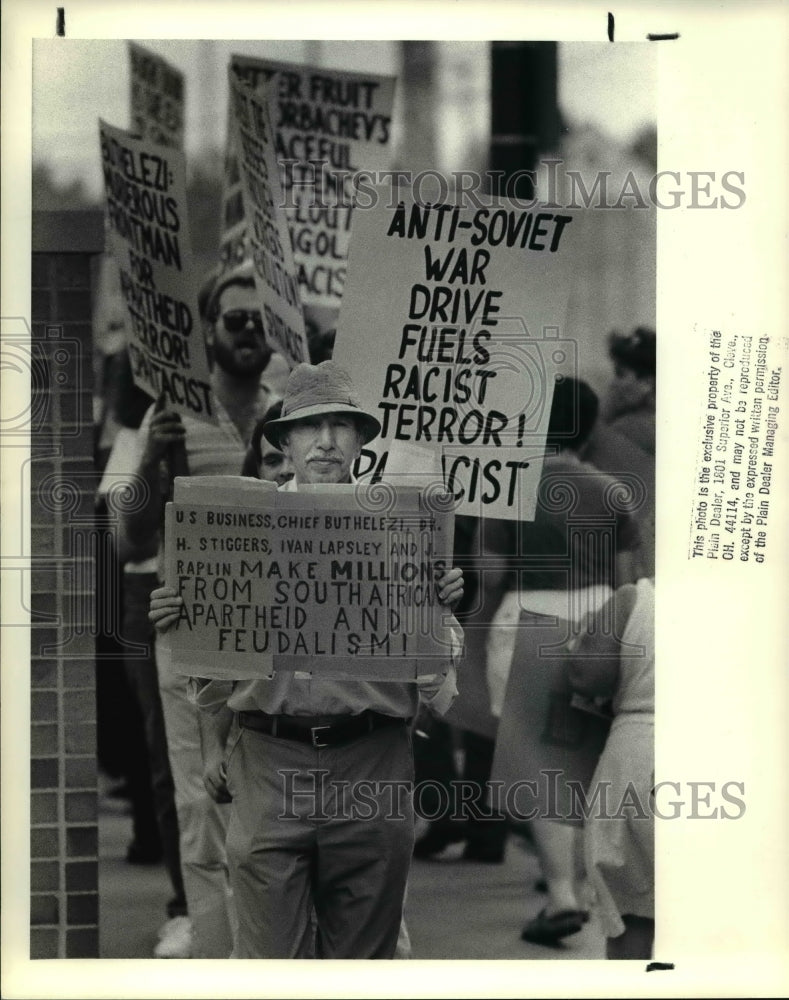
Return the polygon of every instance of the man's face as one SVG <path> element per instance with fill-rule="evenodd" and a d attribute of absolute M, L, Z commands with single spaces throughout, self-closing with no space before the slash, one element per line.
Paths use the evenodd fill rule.
<path fill-rule="evenodd" d="M 257 378 L 265 370 L 272 353 L 265 341 L 257 297 L 254 288 L 231 284 L 221 292 L 218 303 L 218 313 L 211 338 L 214 358 L 218 366 L 229 374 L 239 378 Z"/>
<path fill-rule="evenodd" d="M 362 440 L 353 416 L 342 414 L 329 414 L 299 420 L 288 429 L 281 439 L 282 450 L 292 464 L 298 482 L 302 484 L 329 483 L 346 483 L 350 481 L 350 469 L 361 451 Z"/>
<path fill-rule="evenodd" d="M 281 451 L 277 449 L 267 441 L 265 437 L 261 437 L 261 457 L 258 467 L 259 477 L 263 480 L 274 482 L 279 486 L 293 478 L 294 470 L 289 458 Z"/>

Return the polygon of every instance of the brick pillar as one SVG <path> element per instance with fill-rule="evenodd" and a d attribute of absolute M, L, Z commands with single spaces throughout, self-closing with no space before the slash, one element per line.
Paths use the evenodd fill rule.
<path fill-rule="evenodd" d="M 32 312 L 33 395 L 29 484 L 31 503 L 31 913 L 30 958 L 98 958 L 98 856 L 94 618 L 95 588 L 93 507 L 96 485 L 93 456 L 91 296 L 92 257 L 103 249 L 103 230 L 101 213 L 33 213 Z"/>

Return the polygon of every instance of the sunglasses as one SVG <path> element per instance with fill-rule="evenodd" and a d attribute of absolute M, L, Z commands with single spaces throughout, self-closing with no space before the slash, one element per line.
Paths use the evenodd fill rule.
<path fill-rule="evenodd" d="M 224 327 L 226 331 L 233 334 L 242 332 L 250 322 L 255 332 L 262 335 L 264 330 L 261 313 L 257 310 L 233 309 L 222 314 L 222 319 Z"/>

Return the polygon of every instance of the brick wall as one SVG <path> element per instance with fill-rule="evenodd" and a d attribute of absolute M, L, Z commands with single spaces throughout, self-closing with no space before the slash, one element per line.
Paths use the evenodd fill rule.
<path fill-rule="evenodd" d="M 32 310 L 33 395 L 29 484 L 31 503 L 31 794 L 31 958 L 98 958 L 98 856 L 94 615 L 95 587 L 93 501 L 96 485 L 93 458 L 91 295 L 93 261 L 104 240 L 101 213 L 33 213 Z"/>

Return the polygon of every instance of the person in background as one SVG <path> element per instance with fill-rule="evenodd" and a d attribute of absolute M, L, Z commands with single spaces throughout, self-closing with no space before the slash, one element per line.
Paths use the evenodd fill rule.
<path fill-rule="evenodd" d="M 508 833 L 506 817 L 492 808 L 486 790 L 490 777 L 495 748 L 495 737 L 456 726 L 433 716 L 418 720 L 414 745 L 417 782 L 424 782 L 423 809 L 427 815 L 434 816 L 414 844 L 414 858 L 426 860 L 441 856 L 450 844 L 463 841 L 461 860 L 478 863 L 503 863 Z M 479 519 L 471 516 L 455 515 L 454 560 L 464 565 L 464 596 L 453 611 L 463 626 L 465 615 L 475 607 L 481 574 L 474 546 L 479 533 Z M 471 631 L 466 637 L 466 676 L 471 666 L 470 658 L 482 644 Z M 457 790 L 460 781 L 466 790 L 461 805 Z M 456 747 L 462 753 L 462 764 L 458 769 L 455 760 Z"/>
<path fill-rule="evenodd" d="M 166 905 L 167 921 L 159 928 L 154 957 L 183 957 L 187 951 L 190 924 L 180 863 L 180 838 L 154 650 L 155 632 L 147 616 L 151 592 L 157 584 L 157 537 L 153 536 L 145 549 L 133 549 L 120 533 L 118 539 L 118 560 L 122 567 L 122 616 L 119 636 L 130 698 L 124 700 L 123 715 L 139 715 L 144 736 L 142 752 L 129 742 L 128 751 L 134 762 L 128 771 L 133 805 L 140 799 L 151 804 L 144 811 L 153 818 L 141 826 L 135 819 L 134 838 L 127 851 L 127 860 L 132 863 L 156 863 L 163 858 L 173 893 Z M 136 435 L 151 398 L 134 384 L 128 354 L 124 349 L 124 364 L 119 366 L 116 388 L 116 417 L 119 427 L 98 493 L 111 497 L 114 491 L 122 489 L 127 497 L 135 494 Z M 113 721 L 116 730 L 125 728 L 116 717 Z"/>
<path fill-rule="evenodd" d="M 413 843 L 413 806 L 408 795 L 392 816 L 391 790 L 414 782 L 409 722 L 415 715 L 420 697 L 440 713 L 447 710 L 456 693 L 454 664 L 448 651 L 442 672 L 419 677 L 417 683 L 334 680 L 283 672 L 259 680 L 236 682 L 195 680 L 195 698 L 215 726 L 214 753 L 206 762 L 206 783 L 217 798 L 232 798 L 227 847 L 238 918 L 238 932 L 233 958 L 393 958 L 404 946 L 403 905 Z M 291 373 L 280 418 L 267 421 L 263 436 L 290 459 L 296 475 L 279 489 L 296 493 L 301 485 L 350 483 L 352 466 L 362 447 L 381 432 L 378 419 L 360 408 L 348 373 L 330 360 L 318 365 L 301 364 Z M 362 782 L 371 791 L 372 816 L 363 818 L 341 815 L 315 823 L 308 795 L 287 795 L 283 780 L 286 773 L 306 782 Z M 164 632 L 178 620 L 183 603 L 174 588 L 162 587 L 151 596 L 151 620 Z M 450 608 L 462 597 L 462 572 L 452 568 L 436 581 L 437 599 Z M 282 819 L 283 802 L 294 816 Z"/>
<path fill-rule="evenodd" d="M 593 777 L 588 798 L 593 801 L 597 785 L 605 784 L 607 815 L 593 809 L 585 825 L 583 837 L 587 871 L 596 895 L 598 909 L 607 940 L 606 953 L 609 959 L 651 959 L 654 937 L 654 817 L 650 799 L 654 784 L 654 639 L 655 591 L 652 577 L 619 588 L 612 597 L 614 630 L 602 628 L 605 611 L 580 636 L 570 668 L 570 682 L 574 689 L 587 698 L 613 699 L 614 720 Z"/>
<path fill-rule="evenodd" d="M 626 336 L 613 332 L 609 339 L 609 353 L 614 366 L 614 377 L 601 407 L 601 422 L 626 437 L 647 453 L 655 454 L 656 376 L 656 335 L 653 329 L 640 325 Z"/>
<path fill-rule="evenodd" d="M 128 797 L 132 816 L 132 837 L 125 859 L 132 864 L 158 864 L 162 859 L 163 847 L 156 812 L 144 722 L 131 678 L 124 668 L 128 632 L 124 621 L 129 601 L 126 589 L 126 564 L 128 556 L 115 531 L 114 490 L 131 476 L 124 457 L 151 398 L 134 387 L 126 348 L 112 356 L 112 391 L 106 412 L 107 419 L 114 427 L 111 449 L 101 464 L 102 476 L 97 490 L 94 525 L 104 541 L 96 549 L 97 594 L 104 596 L 97 604 L 96 674 L 97 730 L 97 754 L 99 765 L 105 774 L 123 779 L 123 784 L 108 793 L 113 797 Z"/>
<path fill-rule="evenodd" d="M 251 265 L 248 261 L 221 274 L 212 273 L 201 291 L 200 302 L 207 342 L 212 361 L 211 386 L 219 422 L 216 426 L 152 406 L 146 414 L 137 437 L 137 472 L 145 485 L 146 502 L 123 515 L 122 527 L 130 546 L 144 548 L 156 537 L 161 552 L 163 512 L 175 475 L 238 475 L 252 430 L 275 396 L 263 377 L 273 355 L 266 341 Z M 227 808 L 213 800 L 204 785 L 203 743 L 212 736 L 201 727 L 201 718 L 187 693 L 188 679 L 172 671 L 167 654 L 157 642 L 156 659 L 180 832 L 181 864 L 191 925 L 184 944 L 191 957 L 217 958 L 228 957 L 232 948 L 234 915 L 228 878 L 225 845 Z"/>
<path fill-rule="evenodd" d="M 124 369 L 127 364 L 127 337 L 128 315 L 121 290 L 118 267 L 112 255 L 104 254 L 97 259 L 97 278 L 92 320 L 93 363 L 93 387 L 94 458 L 97 471 L 102 472 L 108 459 L 116 435 L 120 427 L 118 412 L 120 397 L 124 390 Z"/>
<path fill-rule="evenodd" d="M 279 487 L 293 477 L 293 467 L 287 456 L 266 439 L 263 432 L 267 422 L 281 417 L 282 402 L 280 399 L 270 407 L 264 417 L 255 424 L 241 471 L 242 476 L 275 482 Z"/>
<path fill-rule="evenodd" d="M 122 583 L 121 562 L 107 502 L 107 489 L 102 477 L 122 426 L 120 414 L 125 388 L 131 376 L 126 345 L 127 312 L 121 292 L 117 266 L 110 255 L 102 255 L 97 260 L 97 286 L 92 319 L 93 366 L 93 449 L 94 469 L 100 479 L 95 502 L 95 528 L 102 541 L 96 548 L 95 567 L 98 593 L 112 595 L 112 600 L 99 601 L 96 608 L 97 621 L 96 650 L 97 756 L 98 766 L 106 776 L 119 782 L 107 794 L 130 799 L 134 830 L 128 858 L 132 862 L 153 863 L 162 857 L 151 794 L 142 724 L 135 704 L 129 705 L 130 694 L 124 670 L 120 622 L 122 603 Z M 128 426 L 138 426 L 149 398 L 145 397 L 145 405 Z"/>
<path fill-rule="evenodd" d="M 640 536 L 633 512 L 621 497 L 616 479 L 600 472 L 584 460 L 585 448 L 598 415 L 598 398 L 584 381 L 566 376 L 555 384 L 546 442 L 546 452 L 533 522 L 490 520 L 481 523 L 480 550 L 485 558 L 483 609 L 487 620 L 492 622 L 488 637 L 487 672 L 493 715 L 501 716 L 505 708 L 506 689 L 522 609 L 572 622 L 600 608 L 616 586 L 635 579 Z M 538 817 L 529 824 L 547 887 L 547 906 L 524 926 L 521 937 L 530 942 L 550 945 L 581 930 L 589 915 L 579 900 L 576 832 L 571 826 Z M 570 529 L 581 534 L 572 542 Z M 518 754 L 517 746 L 508 752 Z"/>
<path fill-rule="evenodd" d="M 655 536 L 656 376 L 656 335 L 653 329 L 641 325 L 626 336 L 613 331 L 609 338 L 609 354 L 615 371 L 601 405 L 600 417 L 587 445 L 585 457 L 591 464 L 615 477 L 627 474 L 637 477 L 643 493 L 636 517 L 639 523 L 641 539 L 639 558 L 642 575 L 653 575 L 655 570 Z"/>
<path fill-rule="evenodd" d="M 336 337 L 336 329 L 339 312 L 336 308 L 323 306 L 305 305 L 304 310 L 305 331 L 307 340 L 310 362 L 316 364 L 332 358 L 333 350 Z"/>

